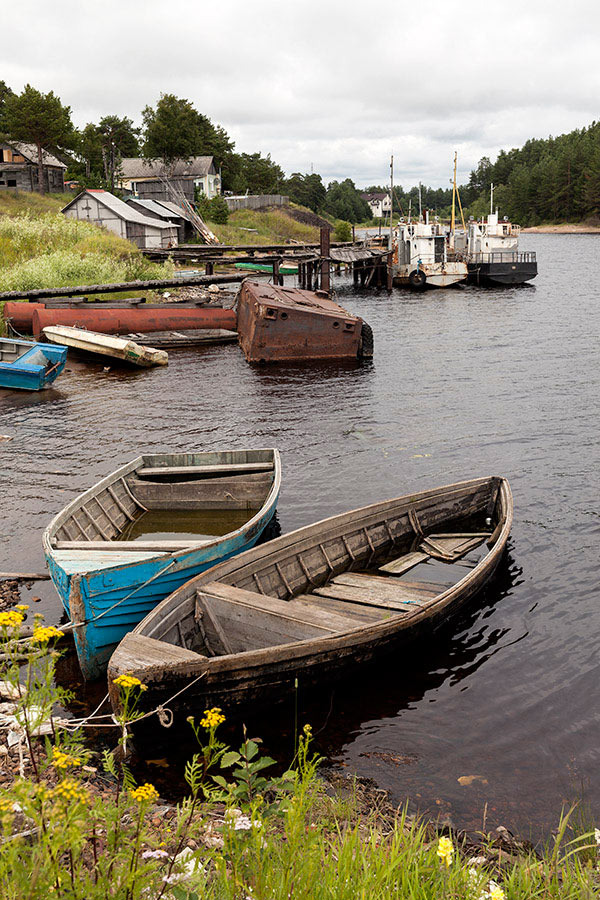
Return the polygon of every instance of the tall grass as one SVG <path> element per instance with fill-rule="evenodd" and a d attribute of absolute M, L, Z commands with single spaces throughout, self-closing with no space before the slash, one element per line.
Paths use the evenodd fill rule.
<path fill-rule="evenodd" d="M 215 735 L 225 716 L 219 708 L 205 710 L 201 720 L 189 719 L 201 747 L 184 768 L 190 794 L 173 809 L 158 811 L 159 793 L 149 782 L 137 787 L 130 769 L 108 750 L 100 754 L 85 746 L 73 720 L 54 724 L 46 738 L 35 737 L 39 727 L 48 726 L 53 707 L 66 698 L 55 685 L 56 643 L 62 632 L 34 617 L 32 637 L 20 637 L 28 606 L 0 612 L 0 675 L 14 720 L 18 746 L 6 750 L 3 765 L 5 776 L 0 792 L 0 895 L 3 900 L 47 900 L 51 897 L 79 900 L 311 900 L 539 900 L 587 900 L 599 896 L 597 832 L 571 840 L 570 812 L 561 818 L 555 837 L 544 854 L 509 858 L 484 844 L 476 858 L 469 857 L 455 838 L 437 835 L 434 828 L 389 808 L 366 807 L 351 785 L 340 801 L 317 777 L 319 758 L 313 754 L 311 728 L 306 724 L 298 738 L 298 749 L 289 770 L 274 778 L 264 774 L 275 761 L 261 754 L 259 741 L 245 736 L 238 752 L 231 749 Z M 115 725 L 124 754 L 128 737 L 127 730 L 141 714 L 136 709 L 145 686 L 133 675 L 121 674 L 114 682 L 121 694 Z"/>
<path fill-rule="evenodd" d="M 15 216 L 0 216 L 0 291 L 25 290 L 48 287 L 59 287 L 82 284 L 109 283 L 139 279 L 166 278 L 172 275 L 172 264 L 160 265 L 148 261 L 133 244 L 91 223 L 66 218 L 61 214 L 48 213 L 34 217 L 25 212 Z"/>
<path fill-rule="evenodd" d="M 220 225 L 209 223 L 211 228 L 223 244 L 249 244 L 283 243 L 290 239 L 302 242 L 315 242 L 319 240 L 319 228 L 298 222 L 285 213 L 283 209 L 261 211 L 257 210 L 239 210 L 231 213 L 227 225 Z"/>

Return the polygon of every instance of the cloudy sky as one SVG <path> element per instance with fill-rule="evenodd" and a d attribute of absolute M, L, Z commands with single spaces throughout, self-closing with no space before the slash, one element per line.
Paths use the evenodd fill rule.
<path fill-rule="evenodd" d="M 499 149 L 519 146 L 529 138 L 553 136 L 590 123 L 600 115 L 600 3 L 596 0 L 502 0 L 405 2 L 340 0 L 187 0 L 53 0 L 24 0 L 5 9 L 0 34 L 0 77 L 18 92 L 28 82 L 43 91 L 54 90 L 71 109 L 78 127 L 109 114 L 128 115 L 140 124 L 142 108 L 167 92 L 191 100 L 197 109 L 228 130 L 239 152 L 266 152 L 288 172 L 319 172 L 326 181 L 351 176 L 358 186 L 388 182 L 390 153 L 395 155 L 395 180 L 407 187 L 418 182 L 444 187 L 449 181 L 454 150 L 459 154 L 459 181 L 464 181 L 483 154 L 494 158 Z"/>

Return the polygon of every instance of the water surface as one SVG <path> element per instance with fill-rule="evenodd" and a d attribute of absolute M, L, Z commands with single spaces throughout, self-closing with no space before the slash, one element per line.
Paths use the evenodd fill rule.
<path fill-rule="evenodd" d="M 54 387 L 37 396 L 0 391 L 0 432 L 13 438 L 0 446 L 2 502 L 0 570 L 42 570 L 41 535 L 49 519 L 77 493 L 140 452 L 277 446 L 282 453 L 283 481 L 278 519 L 284 531 L 387 497 L 481 475 L 498 474 L 509 478 L 515 498 L 515 519 L 507 558 L 492 586 L 460 619 L 413 652 L 382 664 L 324 695 L 300 714 L 310 716 L 321 749 L 348 770 L 370 777 L 400 800 L 408 796 L 426 812 L 448 816 L 459 826 L 478 829 L 487 803 L 487 826 L 501 823 L 515 831 L 544 835 L 556 824 L 562 803 L 583 794 L 600 820 L 600 686 L 598 577 L 600 457 L 598 431 L 600 292 L 595 270 L 600 248 L 598 236 L 525 235 L 521 249 L 537 251 L 540 274 L 530 287 L 502 289 L 463 288 L 422 294 L 358 292 L 345 280 L 336 281 L 340 303 L 369 321 L 376 335 L 373 364 L 249 367 L 235 344 L 170 352 L 169 368 L 128 372 L 72 360 Z M 273 747 L 293 731 L 294 711 L 290 705 L 261 722 Z M 49 621 L 58 620 L 61 608 L 51 586 L 37 586 Z"/>

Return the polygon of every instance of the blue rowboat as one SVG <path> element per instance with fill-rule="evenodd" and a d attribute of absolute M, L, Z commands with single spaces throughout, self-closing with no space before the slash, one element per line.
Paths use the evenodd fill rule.
<path fill-rule="evenodd" d="M 113 472 L 67 505 L 52 521 L 42 536 L 48 570 L 74 627 L 75 642 L 82 673 L 87 680 L 103 675 L 110 655 L 122 638 L 170 593 L 196 575 L 254 545 L 275 513 L 281 482 L 280 456 L 276 449 L 142 455 Z M 156 531 L 169 535 L 169 541 L 162 538 Z"/>
<path fill-rule="evenodd" d="M 7 338 L 0 338 L 0 387 L 7 388 L 30 390 L 39 390 L 55 381 L 64 368 L 67 356 L 67 347 Z"/>

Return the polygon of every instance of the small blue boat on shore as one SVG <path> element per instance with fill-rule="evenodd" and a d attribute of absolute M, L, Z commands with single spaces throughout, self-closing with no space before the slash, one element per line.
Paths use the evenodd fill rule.
<path fill-rule="evenodd" d="M 66 347 L 9 338 L 0 338 L 0 388 L 7 388 L 29 390 L 39 390 L 54 382 L 63 370 L 66 362 L 67 354 Z"/>
<path fill-rule="evenodd" d="M 86 680 L 101 676 L 115 647 L 159 602 L 192 577 L 256 544 L 275 512 L 281 484 L 280 458 L 276 449 L 145 454 L 113 472 L 67 505 L 52 521 L 42 536 L 48 570 L 74 627 L 75 644 L 82 672 Z"/>

